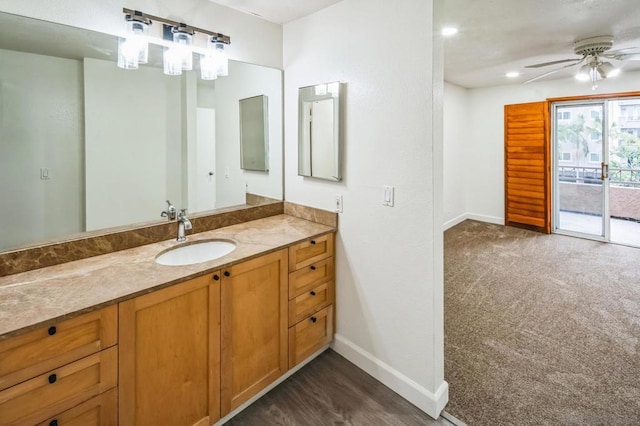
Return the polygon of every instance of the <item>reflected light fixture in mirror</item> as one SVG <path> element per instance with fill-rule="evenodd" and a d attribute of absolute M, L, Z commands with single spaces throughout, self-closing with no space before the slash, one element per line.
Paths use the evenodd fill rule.
<path fill-rule="evenodd" d="M 202 80 L 213 80 L 220 76 L 228 76 L 228 58 L 225 45 L 230 45 L 230 37 L 223 34 L 206 30 L 163 18 L 124 8 L 127 31 L 126 36 L 119 39 L 118 60 L 118 67 L 131 70 L 138 69 L 139 64 L 147 63 L 148 51 L 148 43 L 153 43 L 164 47 L 163 62 L 164 73 L 168 75 L 181 75 L 185 71 L 193 69 L 193 54 L 198 54 L 200 59 L 201 75 Z M 150 33 L 149 28 L 153 21 L 163 22 L 162 37 L 153 37 Z M 206 36 L 206 46 L 198 46 L 195 42 L 197 34 L 202 34 Z"/>

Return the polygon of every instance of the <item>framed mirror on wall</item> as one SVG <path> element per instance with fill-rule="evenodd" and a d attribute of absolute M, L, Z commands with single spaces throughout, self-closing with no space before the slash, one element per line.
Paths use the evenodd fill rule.
<path fill-rule="evenodd" d="M 240 123 L 241 168 L 245 170 L 262 171 L 269 171 L 269 160 L 268 149 L 269 145 L 268 134 L 268 97 L 264 95 L 239 100 Z"/>
<path fill-rule="evenodd" d="M 193 70 L 178 76 L 163 74 L 163 49 L 157 45 L 150 44 L 148 63 L 136 70 L 125 70 L 117 67 L 118 36 L 0 12 L 0 101 L 0 191 L 0 197 L 7 208 L 0 210 L 0 221 L 10 225 L 0 229 L 0 252 L 82 237 L 84 232 L 165 221 L 159 216 L 169 199 L 178 208 L 187 208 L 190 214 L 209 212 L 228 207 L 243 208 L 249 199 L 283 200 L 282 102 L 282 70 L 236 61 L 229 61 L 229 75 L 213 81 L 200 80 L 197 61 Z M 257 173 L 241 168 L 239 101 L 258 94 L 268 97 L 271 108 L 263 110 L 265 152 L 260 165 L 269 173 Z"/>
<path fill-rule="evenodd" d="M 299 152 L 298 165 L 298 175 L 339 182 L 342 178 L 341 171 L 340 120 L 340 101 L 342 85 L 339 81 L 300 88 L 298 105 L 299 113 L 299 133 L 298 148 Z"/>

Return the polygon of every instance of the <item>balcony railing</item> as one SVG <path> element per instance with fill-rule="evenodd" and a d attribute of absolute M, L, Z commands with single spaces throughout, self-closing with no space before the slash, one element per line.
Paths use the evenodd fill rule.
<path fill-rule="evenodd" d="M 558 168 L 558 177 L 560 182 L 566 182 L 598 185 L 602 183 L 601 178 L 601 167 L 584 167 L 562 166 Z M 614 186 L 629 187 L 633 187 L 640 188 L 640 169 L 624 168 L 609 168 L 609 176 L 610 184 Z"/>

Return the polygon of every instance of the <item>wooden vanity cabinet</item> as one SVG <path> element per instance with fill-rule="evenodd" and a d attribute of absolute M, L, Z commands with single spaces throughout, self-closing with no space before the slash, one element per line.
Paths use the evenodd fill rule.
<path fill-rule="evenodd" d="M 222 416 L 226 415 L 270 384 L 287 371 L 288 359 L 287 343 L 288 311 L 288 274 L 288 253 L 286 249 L 235 265 L 223 271 L 221 296 L 222 310 L 221 406 Z"/>
<path fill-rule="evenodd" d="M 116 424 L 117 405 L 109 402 L 112 395 L 116 393 L 118 360 L 117 339 L 117 306 L 114 305 L 1 341 L 0 348 L 0 425 L 60 424 L 61 419 L 72 419 L 81 414 L 78 407 L 99 406 L 100 416 L 92 423 L 85 417 L 77 424 L 110 426 Z"/>
<path fill-rule="evenodd" d="M 289 304 L 289 368 L 292 368 L 329 343 L 333 337 L 333 306 L 335 299 L 334 238 L 334 234 L 329 234 L 305 241 L 289 248 L 290 269 L 288 290 Z"/>
<path fill-rule="evenodd" d="M 208 426 L 220 419 L 219 396 L 220 348 L 220 273 L 212 273 L 120 303 L 119 310 L 119 357 L 119 425 L 124 426 L 134 425 L 143 426 L 151 425 L 184 426 L 189 425 Z"/>

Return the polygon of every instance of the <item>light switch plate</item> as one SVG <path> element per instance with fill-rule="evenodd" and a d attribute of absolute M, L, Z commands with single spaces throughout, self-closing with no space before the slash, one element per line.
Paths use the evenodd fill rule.
<path fill-rule="evenodd" d="M 339 213 L 343 213 L 343 199 L 342 195 L 338 195 L 336 196 L 335 207 L 335 212 Z"/>
<path fill-rule="evenodd" d="M 396 189 L 392 186 L 385 185 L 384 187 L 383 185 L 383 203 L 382 201 L 383 206 L 387 206 L 392 207 L 394 206 L 395 190 Z"/>

